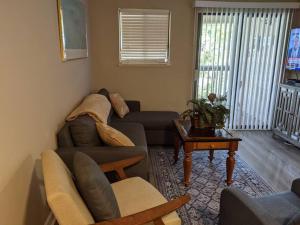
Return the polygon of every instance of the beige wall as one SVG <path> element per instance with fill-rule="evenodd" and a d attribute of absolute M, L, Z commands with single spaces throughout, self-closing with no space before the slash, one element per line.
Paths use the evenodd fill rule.
<path fill-rule="evenodd" d="M 111 91 L 115 91 L 120 92 L 126 99 L 136 99 L 141 100 L 143 110 L 172 110 L 181 111 L 185 109 L 187 100 L 191 98 L 193 73 L 193 37 L 194 12 L 192 6 L 194 1 L 190 0 L 150 0 L 89 0 L 91 8 L 90 15 L 91 43 L 92 65 L 91 69 L 92 75 L 92 88 L 96 90 L 102 87 L 106 87 Z M 118 8 L 153 8 L 170 9 L 172 13 L 171 42 L 171 66 L 152 67 L 148 66 L 118 66 L 118 29 L 117 12 Z"/>
<path fill-rule="evenodd" d="M 1 29 L 0 46 L 0 125 L 0 225 L 42 225 L 47 214 L 43 193 L 43 183 L 40 172 L 40 163 L 37 159 L 42 151 L 46 149 L 53 149 L 56 145 L 55 134 L 67 114 L 80 100 L 90 90 L 89 61 L 85 59 L 62 63 L 60 59 L 56 4 L 56 0 L 48 0 L 44 1 L 36 0 L 18 1 L 13 0 L 2 2 L 0 9 L 0 25 Z"/>
<path fill-rule="evenodd" d="M 110 91 L 115 91 L 119 92 L 127 99 L 134 99 L 141 100 L 143 110 L 174 110 L 181 111 L 185 109 L 187 100 L 191 97 L 191 86 L 193 74 L 193 23 L 194 12 L 192 6 L 194 1 L 190 0 L 150 0 L 89 0 L 90 6 L 91 53 L 92 57 L 92 88 L 97 89 L 101 87 L 106 87 Z M 171 10 L 172 15 L 171 36 L 171 66 L 119 66 L 118 63 L 118 8 L 134 8 L 167 9 Z"/>

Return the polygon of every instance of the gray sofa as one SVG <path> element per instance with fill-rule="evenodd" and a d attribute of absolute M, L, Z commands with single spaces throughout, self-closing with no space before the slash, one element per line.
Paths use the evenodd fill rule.
<path fill-rule="evenodd" d="M 87 115 L 79 117 L 73 121 L 66 122 L 62 129 L 59 131 L 57 136 L 58 140 L 58 153 L 62 158 L 68 167 L 72 170 L 72 161 L 75 151 L 82 151 L 90 156 L 99 164 L 131 157 L 134 156 L 141 155 L 145 157 L 145 159 L 137 164 L 126 169 L 126 173 L 130 176 L 139 176 L 147 180 L 149 176 L 148 161 L 148 145 L 158 144 L 163 145 L 173 144 L 174 140 L 175 130 L 172 120 L 178 118 L 178 113 L 165 111 L 166 112 L 152 111 L 140 111 L 140 101 L 126 101 L 130 111 L 123 119 L 119 118 L 112 108 L 108 119 L 108 124 L 120 131 L 130 138 L 134 143 L 135 147 L 115 147 L 107 146 L 101 139 L 98 134 L 94 120 Z M 109 93 L 106 89 L 102 89 L 97 93 L 104 95 L 109 99 Z"/>
<path fill-rule="evenodd" d="M 222 225 L 300 225 L 300 179 L 293 180 L 293 183 L 290 192 L 279 193 L 264 197 L 255 198 L 251 198 L 244 193 L 234 188 L 224 189 L 221 194 L 220 213 L 219 224 Z"/>

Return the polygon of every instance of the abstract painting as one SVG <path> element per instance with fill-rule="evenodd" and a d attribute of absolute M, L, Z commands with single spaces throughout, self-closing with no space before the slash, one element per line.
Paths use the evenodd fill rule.
<path fill-rule="evenodd" d="M 85 0 L 58 0 L 58 10 L 60 37 L 60 41 L 62 60 L 64 61 L 73 59 L 84 58 L 88 56 L 87 43 L 87 34 L 86 11 L 86 5 Z"/>

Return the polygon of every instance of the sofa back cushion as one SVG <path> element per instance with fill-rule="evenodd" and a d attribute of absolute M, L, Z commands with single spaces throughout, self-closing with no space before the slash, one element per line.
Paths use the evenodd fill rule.
<path fill-rule="evenodd" d="M 58 155 L 52 150 L 47 150 L 42 153 L 42 159 L 43 173 L 45 185 L 47 200 L 50 207 L 56 219 L 60 225 L 86 225 L 96 223 L 77 190 L 71 173 Z"/>
<path fill-rule="evenodd" d="M 88 147 L 99 146 L 103 145 L 103 144 L 98 134 L 97 128 L 96 127 L 96 123 L 94 119 L 87 115 L 83 115 L 85 116 L 80 116 L 74 120 L 69 122 L 69 127 L 74 146 L 81 147 Z"/>
<path fill-rule="evenodd" d="M 88 115 L 94 118 L 96 121 L 100 121 L 104 123 L 107 123 L 108 118 L 111 108 L 111 104 L 107 98 L 105 96 L 97 94 L 91 94 L 87 96 L 83 99 L 83 100 L 68 116 L 66 120 L 69 121 L 75 120 L 78 116 L 84 115 Z"/>
<path fill-rule="evenodd" d="M 99 90 L 98 93 L 99 94 L 105 96 L 108 100 L 109 101 L 110 101 L 109 92 L 107 89 L 103 88 Z M 114 114 L 114 110 L 113 107 L 111 107 L 108 118 L 107 119 L 108 123 L 111 122 L 112 115 Z"/>
<path fill-rule="evenodd" d="M 66 122 L 62 128 L 59 131 L 57 135 L 57 136 L 58 147 L 63 147 L 65 148 L 70 147 L 74 147 L 74 141 L 73 141 L 69 127 L 69 122 Z"/>
<path fill-rule="evenodd" d="M 117 201 L 111 186 L 108 180 L 103 172 L 96 163 L 96 162 L 87 155 L 81 152 L 76 152 L 74 156 L 73 163 L 73 168 L 76 179 L 77 185 L 88 207 L 93 215 L 94 219 L 98 222 L 112 219 L 120 217 L 120 213 Z"/>

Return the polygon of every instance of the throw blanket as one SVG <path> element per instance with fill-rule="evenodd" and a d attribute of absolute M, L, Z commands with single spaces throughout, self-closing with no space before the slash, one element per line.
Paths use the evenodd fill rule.
<path fill-rule="evenodd" d="M 107 98 L 105 96 L 97 94 L 91 94 L 84 98 L 84 99 L 80 105 L 68 116 L 66 120 L 69 121 L 75 120 L 78 116 L 84 115 L 88 115 L 92 117 L 96 122 L 101 122 L 105 124 L 107 124 L 107 120 L 111 109 L 111 105 Z"/>

